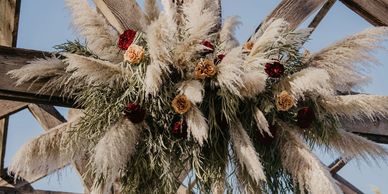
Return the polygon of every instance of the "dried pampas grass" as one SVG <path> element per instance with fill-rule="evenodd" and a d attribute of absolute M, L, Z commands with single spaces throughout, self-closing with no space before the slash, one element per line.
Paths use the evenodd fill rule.
<path fill-rule="evenodd" d="M 281 126 L 285 129 L 282 129 L 284 139 L 282 139 L 280 144 L 281 148 L 282 162 L 283 167 L 291 174 L 294 180 L 295 184 L 299 184 L 299 189 L 303 194 L 306 188 L 308 193 L 315 194 L 319 194 L 323 193 L 332 194 L 343 193 L 340 189 L 336 184 L 329 171 L 322 164 L 313 154 L 303 142 L 301 138 L 293 131 L 285 126 Z"/>
<path fill-rule="evenodd" d="M 238 47 L 236 47 L 229 52 L 218 66 L 217 80 L 221 88 L 224 88 L 231 91 L 234 94 L 240 96 L 240 92 L 239 89 L 244 87 L 242 78 L 241 77 L 243 76 L 243 72 L 241 66 L 243 64 L 242 49 Z"/>
<path fill-rule="evenodd" d="M 266 133 L 270 136 L 272 137 L 272 135 L 269 128 L 269 124 L 262 111 L 259 109 L 255 107 L 255 111 L 254 118 L 257 124 L 257 126 L 261 134 L 264 135 L 264 133 Z"/>
<path fill-rule="evenodd" d="M 54 56 L 50 57 L 35 59 L 31 61 L 27 62 L 28 64 L 19 69 L 12 70 L 7 73 L 7 75 L 10 75 L 12 79 L 17 79 L 16 84 L 17 86 L 22 84 L 28 82 L 32 81 L 33 82 L 43 78 L 51 78 L 62 75 L 65 73 L 65 69 L 66 65 L 58 58 Z"/>
<path fill-rule="evenodd" d="M 220 32 L 220 47 L 226 52 L 228 52 L 239 45 L 239 43 L 235 36 L 235 32 L 237 28 L 241 23 L 238 19 L 237 17 L 228 17 L 224 22 Z"/>
<path fill-rule="evenodd" d="M 123 60 L 123 56 L 120 50 L 117 46 L 116 43 L 118 39 L 118 34 L 113 29 L 107 22 L 103 16 L 99 14 L 89 6 L 87 0 L 66 0 L 67 5 L 71 11 L 73 20 L 73 24 L 77 30 L 79 34 L 85 38 L 87 42 L 87 46 L 93 53 L 97 55 L 102 59 L 109 60 L 109 61 L 118 62 Z"/>
<path fill-rule="evenodd" d="M 101 140 L 99 141 L 94 150 L 94 153 L 92 161 L 92 165 L 96 175 L 95 174 L 94 186 L 92 189 L 92 193 L 99 193 L 106 194 L 112 186 L 114 182 L 119 175 L 120 171 L 125 168 L 133 153 L 134 153 L 140 132 L 140 125 L 135 125 L 125 118 L 122 118 L 108 130 Z M 99 183 L 100 178 L 101 176 L 105 177 L 103 183 Z"/>
<path fill-rule="evenodd" d="M 326 70 L 322 69 L 314 68 L 310 67 L 302 70 L 301 71 L 290 76 L 289 84 L 291 85 L 290 90 L 292 94 L 296 100 L 305 99 L 305 93 L 313 93 L 317 94 L 321 96 L 330 96 L 335 94 L 333 87 L 330 80 L 330 77 Z"/>
<path fill-rule="evenodd" d="M 200 146 L 203 146 L 204 141 L 206 141 L 208 137 L 208 130 L 209 128 L 206 119 L 203 115 L 201 111 L 195 106 L 193 106 L 186 116 L 186 120 L 188 129 L 188 135 L 190 135 L 197 141 Z"/>
<path fill-rule="evenodd" d="M 354 119 L 361 120 L 366 118 L 372 120 L 372 121 L 379 117 L 382 118 L 386 118 L 388 114 L 388 96 L 380 96 L 360 94 L 356 95 L 338 96 L 322 100 L 322 104 L 326 111 L 335 116 L 345 118 L 352 120 Z"/>
<path fill-rule="evenodd" d="M 144 8 L 145 12 L 145 15 L 147 19 L 147 22 L 150 23 L 155 20 L 158 19 L 160 12 L 159 7 L 158 9 L 157 1 L 155 0 L 145 0 L 145 4 Z"/>
<path fill-rule="evenodd" d="M 375 58 L 370 53 L 377 48 L 381 48 L 380 44 L 387 39 L 388 31 L 388 27 L 376 27 L 368 29 L 344 39 L 312 55 L 308 61 L 309 65 L 327 70 L 331 77 L 331 81 L 337 90 L 346 91 L 350 91 L 355 86 L 366 83 L 368 81 L 368 77 L 362 72 L 365 72 L 371 64 L 377 62 Z"/>
<path fill-rule="evenodd" d="M 191 80 L 189 81 L 185 81 L 179 84 L 179 86 L 178 90 L 180 93 L 181 94 L 185 95 L 191 102 L 196 103 L 201 103 L 203 99 L 204 88 L 201 82 L 197 80 Z"/>
<path fill-rule="evenodd" d="M 14 175 L 15 179 L 21 177 L 28 180 L 52 173 L 59 169 L 60 169 L 71 163 L 73 159 L 76 159 L 78 155 L 84 151 L 78 149 L 76 153 L 74 149 L 69 149 L 68 143 L 70 142 L 70 132 L 80 120 L 81 114 L 66 123 L 60 125 L 35 138 L 21 147 L 12 159 L 7 172 Z"/>
<path fill-rule="evenodd" d="M 233 147 L 234 152 L 240 164 L 249 174 L 252 179 L 259 185 L 262 181 L 267 181 L 263 170 L 263 167 L 260 161 L 258 154 L 255 150 L 251 141 L 248 135 L 243 127 L 241 123 L 236 123 L 231 126 L 229 130 Z"/>

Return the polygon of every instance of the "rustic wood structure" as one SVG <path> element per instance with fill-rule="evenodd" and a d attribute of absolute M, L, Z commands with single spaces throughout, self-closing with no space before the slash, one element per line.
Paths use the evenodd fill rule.
<path fill-rule="evenodd" d="M 65 194 L 64 192 L 58 192 L 35 190 L 30 184 L 46 176 L 46 174 L 38 175 L 34 177 L 22 177 L 25 179 L 14 182 L 13 178 L 7 175 L 3 162 L 6 148 L 9 116 L 19 111 L 27 108 L 34 116 L 45 130 L 61 130 L 61 125 L 67 121 L 53 106 L 60 106 L 72 108 L 76 106 L 70 96 L 66 98 L 61 97 L 57 94 L 46 94 L 38 93 L 38 89 L 43 83 L 35 83 L 32 85 L 24 85 L 16 87 L 13 80 L 6 74 L 9 70 L 19 68 L 25 65 L 27 61 L 39 57 L 49 55 L 49 53 L 42 51 L 29 50 L 16 48 L 17 34 L 21 0 L 0 0 L 0 46 L 0 79 L 0 190 L 0 194 L 4 193 Z M 291 24 L 291 27 L 296 28 L 312 14 L 317 13 L 308 27 L 316 29 L 331 7 L 338 1 L 334 0 L 282 0 L 278 6 L 274 9 L 266 19 L 283 18 Z M 388 26 L 388 0 L 375 0 L 371 1 L 361 0 L 339 0 L 339 2 L 344 4 L 363 18 L 375 26 Z M 379 143 L 388 143 L 388 120 L 381 120 L 375 123 L 353 124 L 343 123 L 351 126 L 353 132 L 371 139 Z M 333 163 L 329 167 L 334 177 L 343 191 L 347 194 L 363 193 L 336 173 L 344 166 L 350 158 L 340 158 Z M 104 10 L 109 9 L 107 6 L 111 0 L 94 0 L 99 10 L 104 14 Z M 86 194 L 91 186 L 91 182 L 86 176 L 82 176 Z M 73 164 L 80 174 L 83 175 L 83 164 Z M 188 193 L 188 189 L 184 187 L 180 187 L 177 193 Z M 185 3 L 181 0 L 171 0 L 177 3 Z M 182 173 L 182 180 L 188 174 Z M 69 164 L 64 164 L 57 169 L 59 169 Z M 100 4 L 104 2 L 107 4 Z"/>

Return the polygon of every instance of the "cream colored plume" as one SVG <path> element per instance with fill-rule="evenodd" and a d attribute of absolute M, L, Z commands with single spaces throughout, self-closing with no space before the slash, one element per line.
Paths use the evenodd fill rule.
<path fill-rule="evenodd" d="M 375 27 L 363 31 L 338 42 L 318 52 L 313 54 L 309 60 L 309 65 L 327 70 L 331 77 L 331 81 L 337 90 L 345 91 L 349 91 L 355 86 L 366 83 L 368 79 L 364 72 L 367 70 L 370 65 L 376 62 L 375 57 L 370 53 L 378 48 L 381 48 L 381 43 L 387 39 L 388 31 L 388 27 Z"/>
<path fill-rule="evenodd" d="M 249 56 L 254 57 L 259 54 L 262 53 L 266 52 L 267 48 L 268 50 L 269 48 L 279 46 L 276 44 L 283 43 L 286 41 L 282 36 L 285 31 L 286 31 L 288 27 L 288 23 L 282 19 L 276 19 L 278 20 L 270 21 L 271 22 L 265 30 L 264 30 L 262 35 L 255 40 L 256 39 L 251 39 L 252 42 L 253 40 L 254 45 L 251 52 Z"/>
<path fill-rule="evenodd" d="M 317 94 L 321 96 L 330 96 L 336 94 L 331 83 L 330 77 L 327 71 L 323 69 L 309 67 L 298 72 L 290 76 L 289 80 L 288 80 L 291 87 L 290 90 L 292 94 L 296 100 L 305 99 L 305 93 L 313 93 Z"/>
<path fill-rule="evenodd" d="M 104 17 L 99 14 L 89 6 L 87 0 L 66 0 L 67 5 L 71 11 L 73 24 L 80 35 L 86 39 L 88 49 L 93 53 L 97 55 L 102 59 L 111 61 L 116 62 L 122 61 L 123 56 L 119 48 L 117 47 L 118 35 L 107 23 Z"/>
<path fill-rule="evenodd" d="M 110 63 L 110 62 L 100 60 L 88 57 L 80 56 L 80 55 L 64 53 L 63 55 L 67 57 L 65 61 L 69 64 L 65 71 L 71 72 L 71 76 L 70 76 L 69 80 L 73 80 L 84 81 L 86 85 L 107 85 L 112 86 L 115 84 L 121 83 L 124 84 L 128 82 L 131 76 L 131 71 L 127 68 L 120 65 Z"/>
<path fill-rule="evenodd" d="M 268 122 L 265 117 L 263 113 L 260 109 L 256 108 L 255 107 L 255 111 L 254 118 L 257 124 L 257 126 L 261 134 L 264 135 L 264 133 L 266 133 L 270 136 L 272 137 L 272 135 L 270 131 Z"/>
<path fill-rule="evenodd" d="M 209 128 L 206 119 L 203 115 L 201 111 L 195 106 L 194 105 L 186 115 L 186 121 L 188 129 L 188 135 L 190 135 L 198 142 L 200 146 L 203 146 L 204 141 L 207 141 Z"/>
<path fill-rule="evenodd" d="M 148 23 L 150 23 L 155 20 L 158 19 L 160 12 L 159 7 L 158 9 L 157 1 L 155 0 L 145 0 L 145 7 L 144 5 L 145 14 L 147 18 Z"/>
<path fill-rule="evenodd" d="M 252 98 L 254 97 L 265 89 L 266 85 L 266 81 L 268 77 L 263 68 L 264 64 L 267 63 L 274 61 L 272 60 L 261 58 L 255 58 L 255 59 L 248 63 L 245 62 L 242 67 L 243 67 L 243 73 L 241 78 L 243 82 L 243 87 L 240 88 L 240 93 L 245 97 Z"/>
<path fill-rule="evenodd" d="M 55 57 L 47 57 L 45 58 L 40 58 L 27 62 L 28 64 L 19 69 L 12 70 L 7 73 L 7 74 L 11 76 L 12 79 L 17 79 L 16 84 L 16 85 L 20 85 L 24 83 L 32 81 L 33 82 L 42 78 L 50 78 L 62 75 L 65 73 L 65 68 L 66 66 L 59 58 Z"/>
<path fill-rule="evenodd" d="M 197 80 L 192 80 L 188 81 L 185 81 L 179 84 L 178 92 L 179 90 L 180 94 L 184 94 L 191 102 L 196 103 L 201 103 L 203 99 L 204 90 L 203 86 L 201 82 Z"/>
<path fill-rule="evenodd" d="M 380 159 L 386 159 L 388 155 L 388 151 L 384 148 L 378 144 L 374 142 L 362 137 L 349 132 L 345 131 L 341 129 L 337 131 L 339 132 L 338 136 L 334 136 L 328 139 L 328 147 L 333 148 L 339 152 L 341 156 L 348 157 L 352 158 L 361 157 L 366 160 L 370 158 L 375 160 Z"/>
<path fill-rule="evenodd" d="M 249 174 L 252 179 L 259 185 L 262 181 L 267 181 L 263 169 L 263 167 L 260 161 L 258 154 L 255 149 L 247 133 L 243 127 L 241 123 L 236 123 L 231 126 L 229 130 L 231 138 L 231 141 L 233 145 L 233 149 L 238 160 L 241 166 L 245 168 L 245 169 Z"/>
<path fill-rule="evenodd" d="M 298 29 L 288 33 L 285 37 L 285 44 L 287 45 L 291 45 L 297 50 L 298 50 L 303 47 L 304 43 L 306 43 L 310 36 L 313 30 L 313 28 L 306 28 L 304 29 Z"/>
<path fill-rule="evenodd" d="M 239 45 L 239 43 L 235 36 L 235 31 L 237 28 L 241 23 L 238 19 L 237 17 L 228 17 L 223 24 L 222 28 L 220 32 L 220 47 L 226 52 L 228 52 Z"/>
<path fill-rule="evenodd" d="M 351 119 L 349 120 L 356 119 L 361 120 L 367 118 L 374 121 L 378 117 L 387 118 L 388 112 L 388 96 L 380 96 L 360 94 L 358 95 L 336 96 L 337 97 L 322 100 L 322 104 L 327 112 L 337 117 L 341 117 Z"/>
<path fill-rule="evenodd" d="M 280 147 L 283 167 L 291 174 L 295 183 L 299 185 L 299 191 L 303 192 L 306 189 L 308 193 L 315 194 L 332 194 L 343 193 L 340 189 L 336 184 L 330 173 L 326 167 L 324 167 L 317 157 L 313 155 L 306 145 L 305 145 L 300 137 L 293 131 L 284 126 L 281 127 L 285 128 L 283 134 Z"/>
<path fill-rule="evenodd" d="M 221 88 L 225 88 L 235 94 L 239 96 L 240 96 L 240 92 L 239 89 L 244 87 L 242 78 L 243 74 L 243 72 L 241 66 L 243 64 L 242 49 L 238 47 L 232 49 L 224 58 L 218 66 L 217 80 Z"/>
<path fill-rule="evenodd" d="M 62 168 L 71 163 L 73 159 L 74 159 L 84 151 L 78 149 L 75 153 L 73 149 L 68 149 L 67 143 L 68 144 L 70 140 L 70 132 L 80 120 L 81 115 L 77 115 L 71 120 L 52 129 L 28 142 L 21 147 L 13 157 L 8 168 L 8 173 L 13 174 L 16 179 L 20 177 L 29 180 L 34 180 L 43 176 L 54 172 Z"/>
<path fill-rule="evenodd" d="M 92 165 L 95 171 L 95 175 L 94 186 L 92 189 L 92 193 L 104 194 L 108 192 L 114 182 L 119 175 L 120 170 L 125 168 L 132 155 L 135 151 L 136 146 L 140 132 L 141 125 L 136 125 L 132 123 L 126 118 L 121 118 L 117 123 L 110 127 L 106 133 L 96 146 L 94 150 Z M 102 184 L 99 183 L 100 177 L 101 175 L 105 178 Z"/>

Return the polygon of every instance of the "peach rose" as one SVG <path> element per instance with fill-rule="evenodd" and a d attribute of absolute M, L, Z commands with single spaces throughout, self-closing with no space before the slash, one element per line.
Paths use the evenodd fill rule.
<path fill-rule="evenodd" d="M 282 91 L 281 93 L 277 95 L 276 102 L 276 106 L 279 111 L 287 111 L 294 106 L 294 100 L 292 96 L 286 91 Z"/>
<path fill-rule="evenodd" d="M 124 60 L 127 61 L 132 64 L 138 64 L 143 60 L 145 51 L 144 48 L 138 45 L 133 44 L 129 46 L 124 55 Z"/>
<path fill-rule="evenodd" d="M 244 51 L 249 52 L 253 49 L 254 43 L 252 42 L 248 42 L 244 44 L 244 48 L 243 46 Z"/>
<path fill-rule="evenodd" d="M 179 114 L 184 114 L 189 111 L 191 107 L 191 103 L 188 99 L 187 96 L 183 95 L 177 95 L 172 102 L 172 106 L 175 112 Z"/>
<path fill-rule="evenodd" d="M 214 76 L 217 72 L 217 69 L 213 61 L 212 60 L 204 59 L 206 60 L 201 60 L 197 65 L 195 69 L 195 77 L 198 79 L 205 79 L 205 78 Z"/>

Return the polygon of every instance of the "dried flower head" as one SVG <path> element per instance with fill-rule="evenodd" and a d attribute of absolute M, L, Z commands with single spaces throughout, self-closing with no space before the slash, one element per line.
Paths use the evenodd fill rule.
<path fill-rule="evenodd" d="M 205 78 L 214 76 L 217 72 L 217 69 L 213 61 L 212 60 L 204 59 L 206 60 L 201 60 L 197 65 L 195 69 L 195 77 L 198 79 L 205 79 Z"/>
<path fill-rule="evenodd" d="M 138 45 L 137 45 L 134 44 L 129 46 L 124 55 L 124 59 L 132 64 L 138 64 L 143 60 L 145 51 L 144 48 Z"/>
<path fill-rule="evenodd" d="M 294 100 L 292 96 L 286 91 L 282 91 L 281 93 L 277 95 L 276 102 L 276 106 L 279 111 L 287 111 L 292 107 L 294 106 Z"/>
<path fill-rule="evenodd" d="M 249 52 L 253 49 L 254 43 L 252 42 L 246 42 L 243 47 L 244 51 Z"/>
<path fill-rule="evenodd" d="M 191 107 L 191 103 L 188 99 L 187 96 L 183 95 L 177 95 L 172 102 L 172 106 L 175 112 L 179 114 L 183 114 L 187 113 L 190 109 Z"/>

